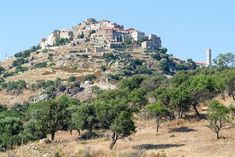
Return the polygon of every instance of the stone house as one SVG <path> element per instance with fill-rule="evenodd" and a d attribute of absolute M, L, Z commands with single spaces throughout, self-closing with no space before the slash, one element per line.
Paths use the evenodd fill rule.
<path fill-rule="evenodd" d="M 43 38 L 40 43 L 40 47 L 43 49 L 48 47 L 53 46 L 57 38 L 68 38 L 71 42 L 73 39 L 73 32 L 69 30 L 56 30 L 52 32 L 48 37 L 49 38 Z"/>
<path fill-rule="evenodd" d="M 142 42 L 141 44 L 141 48 L 145 50 L 155 50 L 160 47 L 161 47 L 161 41 L 160 37 L 155 36 L 157 35 L 151 34 L 150 34 L 147 41 Z"/>
<path fill-rule="evenodd" d="M 144 50 L 156 50 L 157 47 L 156 46 L 152 41 L 145 41 L 141 43 L 141 48 Z"/>
<path fill-rule="evenodd" d="M 151 41 L 156 44 L 157 47 L 161 47 L 161 38 L 160 37 L 156 37 L 158 36 L 154 34 L 150 34 L 148 38 L 149 41 Z"/>
<path fill-rule="evenodd" d="M 73 38 L 73 32 L 69 30 L 60 30 L 59 35 L 60 38 L 66 38 L 70 40 L 70 41 L 73 40 L 74 36 Z"/>
<path fill-rule="evenodd" d="M 120 32 L 115 31 L 112 29 L 100 29 L 95 32 L 96 33 L 91 34 L 90 40 L 93 41 L 99 41 L 114 42 L 123 42 L 124 38 L 124 35 Z"/>
<path fill-rule="evenodd" d="M 141 32 L 137 30 L 133 30 L 130 35 L 133 39 L 135 41 L 143 40 L 145 37 L 145 33 L 143 32 Z"/>

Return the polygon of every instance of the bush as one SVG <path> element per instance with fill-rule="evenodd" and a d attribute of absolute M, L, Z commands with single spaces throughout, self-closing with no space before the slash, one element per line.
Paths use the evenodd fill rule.
<path fill-rule="evenodd" d="M 107 66 L 103 65 L 101 65 L 101 69 L 103 72 L 107 70 Z"/>
<path fill-rule="evenodd" d="M 151 55 L 152 57 L 153 58 L 157 60 L 158 61 L 162 60 L 161 59 L 161 57 L 159 53 L 155 53 Z"/>
<path fill-rule="evenodd" d="M 15 93 L 16 92 L 18 94 L 22 92 L 23 92 L 24 89 L 26 89 L 26 82 L 24 80 L 20 80 L 15 82 L 14 81 L 10 82 L 5 82 L 1 84 L 1 88 L 6 90 L 7 92 L 11 92 Z"/>
<path fill-rule="evenodd" d="M 101 91 L 100 87 L 96 86 L 92 86 L 92 88 L 91 88 L 93 93 L 98 94 L 102 93 L 102 89 Z"/>
<path fill-rule="evenodd" d="M 6 71 L 3 75 L 4 78 L 11 77 L 9 76 L 14 76 L 15 74 L 15 72 L 10 72 Z"/>
<path fill-rule="evenodd" d="M 77 77 L 76 79 L 76 76 L 72 75 L 73 76 L 70 76 L 68 80 L 69 82 L 73 82 L 76 81 Z"/>
<path fill-rule="evenodd" d="M 104 53 L 102 57 L 104 59 L 109 62 L 113 60 L 116 60 L 118 58 L 112 53 Z"/>
<path fill-rule="evenodd" d="M 28 70 L 28 68 L 24 67 L 23 67 L 20 65 L 16 67 L 15 72 L 15 73 L 24 72 Z"/>
<path fill-rule="evenodd" d="M 31 52 L 34 52 L 42 48 L 38 45 L 39 46 L 34 46 L 29 49 L 15 54 L 14 56 L 17 58 L 25 58 L 29 57 Z"/>
<path fill-rule="evenodd" d="M 33 68 L 40 68 L 47 67 L 47 62 L 41 62 L 43 63 L 38 63 L 33 66 Z"/>
<path fill-rule="evenodd" d="M 6 70 L 1 66 L 0 67 L 0 74 L 3 74 Z"/>
<path fill-rule="evenodd" d="M 17 66 L 24 65 L 22 64 L 28 63 L 28 59 L 22 58 L 17 58 L 12 64 L 12 66 L 16 67 Z"/>
<path fill-rule="evenodd" d="M 96 79 L 96 76 L 93 74 L 89 74 L 91 75 L 86 75 L 84 79 L 87 81 L 92 81 Z"/>
<path fill-rule="evenodd" d="M 58 46 L 65 45 L 71 42 L 69 40 L 68 38 L 56 38 L 54 45 L 54 46 Z"/>
<path fill-rule="evenodd" d="M 2 150 L 11 149 L 12 147 L 12 146 L 21 144 L 21 140 L 19 136 L 21 131 L 23 131 L 23 123 L 22 123 L 20 118 L 13 115 L 13 117 L 10 113 L 9 115 L 10 111 L 3 111 L 5 112 L 0 112 L 0 127 L 1 125 L 0 132 L 0 151 Z"/>
<path fill-rule="evenodd" d="M 54 81 L 49 80 L 47 81 L 43 80 L 40 80 L 36 81 L 36 83 L 32 84 L 31 87 L 33 90 L 44 89 L 45 89 L 50 86 L 54 86 Z"/>

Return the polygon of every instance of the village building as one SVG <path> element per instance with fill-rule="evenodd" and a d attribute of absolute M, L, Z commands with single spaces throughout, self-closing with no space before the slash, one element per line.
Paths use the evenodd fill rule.
<path fill-rule="evenodd" d="M 149 41 L 151 41 L 156 44 L 157 47 L 161 47 L 161 38 L 160 37 L 156 37 L 158 36 L 154 34 L 150 34 L 148 38 Z"/>
<path fill-rule="evenodd" d="M 130 35 L 133 39 L 135 41 L 143 40 L 145 37 L 145 33 L 144 32 L 136 31 L 138 30 L 133 30 Z"/>
<path fill-rule="evenodd" d="M 93 41 L 99 41 L 114 42 L 123 42 L 124 40 L 124 35 L 120 32 L 115 31 L 112 29 L 100 29 L 95 32 L 96 33 L 91 34 L 90 40 Z"/>
<path fill-rule="evenodd" d="M 156 50 L 157 48 L 157 46 L 151 41 L 145 41 L 141 43 L 141 48 L 144 50 Z"/>
<path fill-rule="evenodd" d="M 60 30 L 59 34 L 59 38 L 66 38 L 70 40 L 70 41 L 73 40 L 73 32 L 69 30 Z"/>
<path fill-rule="evenodd" d="M 40 47 L 43 49 L 45 49 L 46 48 L 54 45 L 57 38 L 66 38 L 70 40 L 70 41 L 73 40 L 73 32 L 68 30 L 56 30 L 54 31 L 49 35 L 47 39 L 45 38 L 42 39 L 40 43 Z"/>
<path fill-rule="evenodd" d="M 150 34 L 147 40 L 148 41 L 143 41 L 141 44 L 141 48 L 144 50 L 157 50 L 160 46 L 161 48 L 161 41 L 160 37 L 155 36 L 157 35 L 151 34 Z"/>
<path fill-rule="evenodd" d="M 149 37 L 145 36 L 145 33 L 137 30 L 133 28 L 125 29 L 124 30 L 124 26 L 112 22 L 107 20 L 102 20 L 98 21 L 93 18 L 91 18 L 86 20 L 75 26 L 73 26 L 71 30 L 56 30 L 49 35 L 48 38 L 43 38 L 40 43 L 41 48 L 45 48 L 50 47 L 54 45 L 57 38 L 66 38 L 70 40 L 71 41 L 71 45 L 73 46 L 84 43 L 85 42 L 90 42 L 96 52 L 101 51 L 104 49 L 117 48 L 121 47 L 123 42 L 125 41 L 126 37 L 131 37 L 133 41 L 144 41 L 141 45 L 142 49 L 153 50 L 158 49 L 156 48 L 161 47 L 161 38 L 151 33 Z M 139 45 L 132 45 L 134 46 L 139 47 Z"/>

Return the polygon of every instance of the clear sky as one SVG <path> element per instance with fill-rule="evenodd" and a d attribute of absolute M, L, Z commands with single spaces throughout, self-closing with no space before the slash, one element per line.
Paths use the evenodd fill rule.
<path fill-rule="evenodd" d="M 161 37 L 162 41 L 164 47 L 168 48 L 169 52 L 183 59 L 191 58 L 197 61 L 205 61 L 205 52 L 207 48 L 212 48 L 212 54 L 214 58 L 218 53 L 231 52 L 235 53 L 235 0 L 2 0 L 0 3 L 0 59 L 4 58 L 6 53 L 10 55 L 38 44 L 42 37 L 47 37 L 53 30 L 63 28 L 68 28 L 88 18 L 93 17 L 99 20 L 105 19 L 122 24 L 127 28 L 131 26 L 147 33 L 154 33 Z"/>

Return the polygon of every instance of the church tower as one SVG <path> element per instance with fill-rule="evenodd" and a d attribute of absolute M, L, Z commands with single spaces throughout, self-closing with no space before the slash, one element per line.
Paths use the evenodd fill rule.
<path fill-rule="evenodd" d="M 207 67 L 211 67 L 212 65 L 212 59 L 210 58 L 212 58 L 211 54 L 212 50 L 209 48 L 206 53 L 206 63 Z"/>

